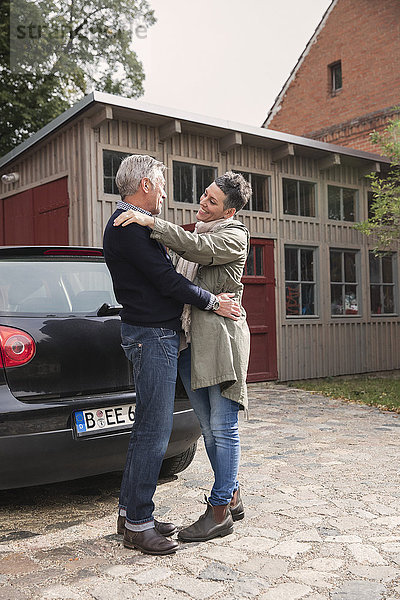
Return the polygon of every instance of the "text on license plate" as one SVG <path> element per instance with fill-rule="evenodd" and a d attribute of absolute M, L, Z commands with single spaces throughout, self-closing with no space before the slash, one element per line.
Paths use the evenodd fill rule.
<path fill-rule="evenodd" d="M 78 411 L 74 413 L 76 429 L 78 435 L 85 435 L 106 430 L 117 429 L 121 429 L 132 426 L 134 419 L 134 405 L 122 405 Z"/>

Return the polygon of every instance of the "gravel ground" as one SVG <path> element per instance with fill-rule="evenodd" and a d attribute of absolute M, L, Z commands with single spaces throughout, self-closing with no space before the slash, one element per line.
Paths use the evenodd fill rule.
<path fill-rule="evenodd" d="M 121 473 L 66 483 L 0 492 L 0 600 L 196 600 L 249 599 L 266 600 L 400 600 L 400 416 L 370 407 L 346 403 L 284 386 L 263 383 L 249 385 L 250 419 L 241 421 L 242 457 L 240 477 L 246 517 L 236 524 L 232 535 L 205 543 L 181 544 L 177 553 L 166 557 L 153 557 L 123 548 L 120 537 L 115 534 L 116 509 Z M 205 509 L 203 498 L 209 487 L 211 472 L 201 443 L 195 459 L 185 472 L 172 479 L 160 481 L 156 493 L 156 516 L 183 526 L 197 518 Z"/>

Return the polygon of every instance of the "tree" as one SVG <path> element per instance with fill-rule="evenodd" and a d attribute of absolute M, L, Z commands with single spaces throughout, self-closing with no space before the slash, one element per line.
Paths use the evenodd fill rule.
<path fill-rule="evenodd" d="M 65 110 L 85 94 L 95 89 L 129 97 L 139 97 L 143 92 L 144 73 L 142 65 L 132 47 L 134 37 L 144 37 L 147 27 L 155 23 L 155 17 L 146 0 L 13 0 L 0 3 L 0 157 Z"/>
<path fill-rule="evenodd" d="M 375 247 L 375 252 L 388 250 L 393 243 L 400 240 L 400 117 L 391 121 L 389 125 L 382 134 L 374 132 L 371 136 L 373 142 L 379 145 L 383 154 L 390 158 L 391 165 L 386 177 L 374 172 L 370 176 L 373 201 L 370 209 L 371 215 L 368 220 L 355 226 L 359 231 L 374 237 Z"/>

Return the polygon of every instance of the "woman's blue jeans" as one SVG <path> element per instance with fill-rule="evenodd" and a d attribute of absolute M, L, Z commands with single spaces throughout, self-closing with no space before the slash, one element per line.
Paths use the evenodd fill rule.
<path fill-rule="evenodd" d="M 134 326 L 122 323 L 121 330 L 122 348 L 132 364 L 136 393 L 135 419 L 129 443 L 125 468 L 120 493 L 120 514 L 126 515 L 126 528 L 136 531 L 141 531 L 154 526 L 153 515 L 154 505 L 153 498 L 161 466 L 167 447 L 172 429 L 179 342 L 179 333 L 168 329 Z"/>
<path fill-rule="evenodd" d="M 190 346 L 179 354 L 178 367 L 180 376 L 193 408 L 199 420 L 205 444 L 206 451 L 214 473 L 214 484 L 208 501 L 214 506 L 219 505 L 227 505 L 231 501 L 233 493 L 239 486 L 237 481 L 240 456 L 240 444 L 238 426 L 238 418 L 239 404 L 222 396 L 218 385 L 201 388 L 194 391 L 191 388 L 191 353 Z"/>

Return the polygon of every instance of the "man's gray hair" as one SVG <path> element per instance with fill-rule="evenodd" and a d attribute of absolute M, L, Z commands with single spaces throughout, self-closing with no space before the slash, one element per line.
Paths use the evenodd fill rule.
<path fill-rule="evenodd" d="M 139 188 L 140 183 L 143 178 L 148 178 L 154 186 L 159 179 L 163 179 L 163 175 L 166 167 L 163 163 L 148 155 L 132 155 L 127 157 L 122 161 L 117 173 L 115 181 L 122 199 L 128 196 L 135 194 Z"/>

